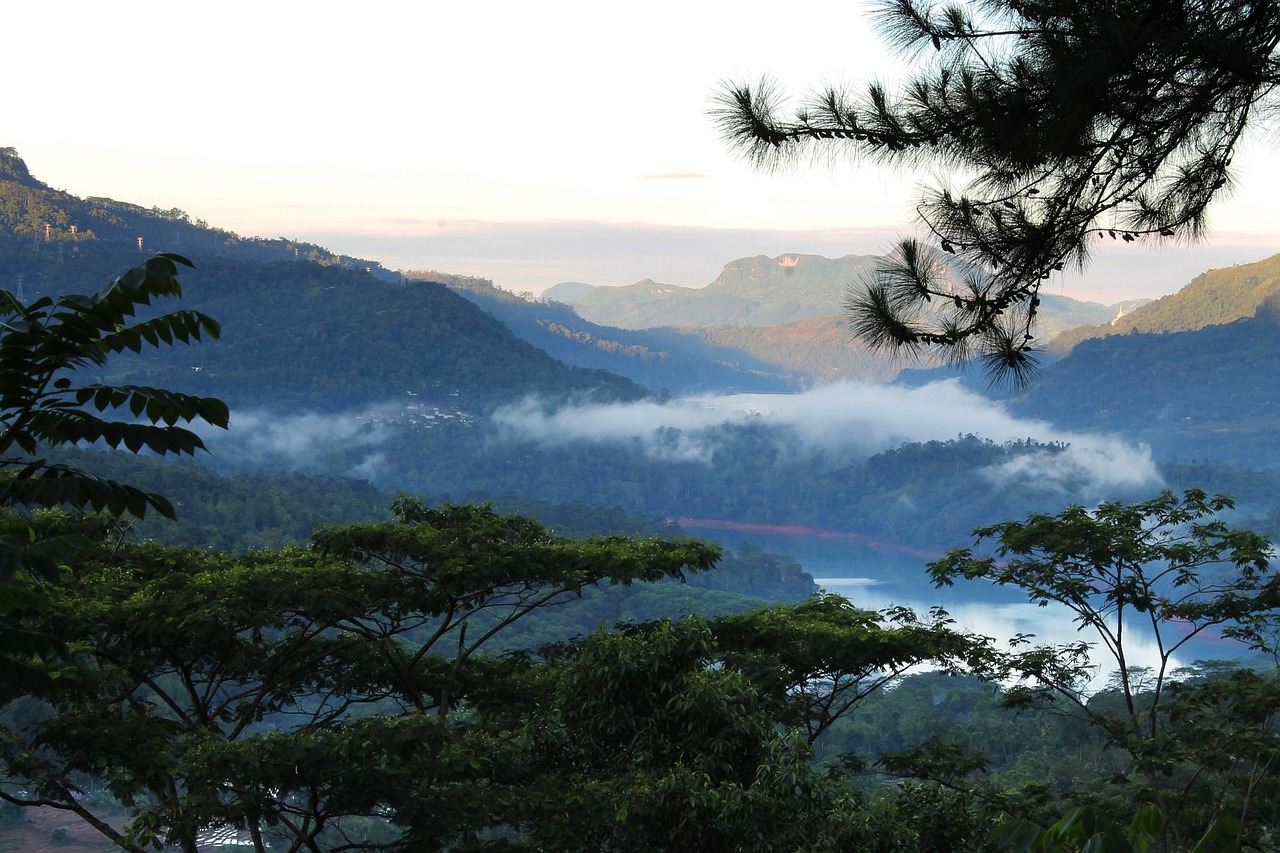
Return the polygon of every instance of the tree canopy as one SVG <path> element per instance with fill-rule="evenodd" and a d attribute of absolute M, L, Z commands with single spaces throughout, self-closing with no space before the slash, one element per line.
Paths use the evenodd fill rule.
<path fill-rule="evenodd" d="M 53 448 L 99 444 L 136 453 L 192 454 L 205 447 L 199 435 L 179 424 L 200 421 L 225 429 L 229 413 L 223 401 L 150 387 L 94 381 L 83 373 L 105 366 L 112 356 L 219 337 L 219 323 L 200 312 L 185 310 L 139 317 L 160 299 L 182 295 L 177 277 L 178 265 L 192 266 L 184 257 L 163 254 L 152 257 L 92 295 L 43 296 L 28 304 L 0 289 L 0 650 L 0 681 L 35 689 L 49 686 L 29 659 L 51 654 L 57 646 L 52 635 L 22 626 L 23 615 L 44 605 L 42 585 L 58 581 L 59 564 L 77 543 L 78 536 L 39 536 L 25 513 L 31 509 L 67 506 L 141 518 L 150 508 L 172 519 L 175 510 L 165 497 L 40 456 Z"/>
<path fill-rule="evenodd" d="M 1277 706 L 1276 681 L 1246 673 L 1199 683 L 1174 669 L 1174 660 L 1195 638 L 1212 633 L 1274 656 L 1280 609 L 1280 581 L 1270 568 L 1275 549 L 1265 535 L 1228 525 L 1222 515 L 1234 507 L 1229 499 L 1190 489 L 1180 496 L 1167 492 L 1145 502 L 1105 502 L 1091 510 L 1072 505 L 1056 515 L 1039 514 L 974 530 L 977 541 L 994 540 L 993 553 L 978 556 L 969 548 L 956 549 L 929 565 L 934 583 L 942 587 L 960 579 L 982 579 L 1023 589 L 1032 603 L 1065 607 L 1083 631 L 1098 642 L 1021 648 L 1030 638 L 1016 637 L 1011 652 L 993 659 L 992 675 L 1002 680 L 1019 680 L 1007 693 L 1009 701 L 1026 706 L 1048 704 L 1097 726 L 1112 744 L 1130 754 L 1133 774 L 1146 789 L 1141 796 L 1159 807 L 1178 849 L 1216 820 L 1228 821 L 1237 836 L 1269 785 L 1276 747 L 1273 714 Z M 1086 683 L 1096 673 L 1088 655 L 1091 649 L 1116 670 L 1110 688 L 1090 691 Z M 1146 645 L 1149 666 L 1138 665 L 1137 650 Z M 1231 742 L 1230 758 L 1220 747 Z"/>
<path fill-rule="evenodd" d="M 1054 272 L 1087 264 L 1092 241 L 1194 239 L 1205 234 L 1207 207 L 1230 186 L 1232 156 L 1248 129 L 1259 119 L 1279 79 L 1280 5 L 1239 0 L 996 0 L 936 5 L 924 0 L 881 0 L 875 15 L 888 44 L 907 57 L 918 57 L 918 70 L 897 89 L 873 81 L 862 94 L 828 86 L 805 100 L 787 119 L 781 94 L 771 82 L 729 84 L 721 91 L 714 115 L 726 140 L 758 165 L 770 169 L 806 154 L 848 153 L 875 163 L 939 166 L 958 180 L 925 190 L 916 210 L 929 241 L 904 240 L 863 289 L 851 290 L 847 304 L 852 326 L 867 342 L 902 351 L 937 348 L 956 361 L 976 356 L 997 374 L 1024 380 L 1031 366 L 1039 288 Z"/>
<path fill-rule="evenodd" d="M 622 585 L 703 572 L 716 561 L 717 547 L 699 542 L 614 536 L 577 540 L 558 537 L 533 520 L 473 506 L 428 507 L 406 498 L 395 503 L 395 521 L 329 527 L 315 534 L 312 548 L 241 555 L 109 540 L 75 555 L 46 609 L 30 617 L 65 639 L 81 666 L 40 661 L 68 678 L 67 688 L 38 700 L 13 683 L 0 682 L 0 803 L 51 808 L 79 816 L 120 848 L 137 853 L 167 845 L 194 852 L 208 828 L 243 830 L 255 850 L 672 850 L 867 849 L 855 794 L 840 776 L 813 765 L 812 741 L 821 730 L 914 663 L 959 661 L 984 642 L 953 630 L 942 615 L 880 617 L 833 595 L 730 617 L 603 626 L 560 644 L 502 652 L 504 637 L 517 622 L 536 621 L 597 583 Z M 38 520 L 45 534 L 79 520 L 47 515 Z M 126 829 L 104 818 L 126 811 Z"/>

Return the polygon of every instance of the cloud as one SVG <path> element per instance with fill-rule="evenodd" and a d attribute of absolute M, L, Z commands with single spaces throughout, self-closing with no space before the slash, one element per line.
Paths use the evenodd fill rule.
<path fill-rule="evenodd" d="M 337 467 L 349 476 L 374 479 L 383 464 L 382 455 L 372 450 L 388 437 L 382 422 L 398 414 L 398 407 L 386 406 L 358 412 L 323 414 L 311 412 L 286 415 L 253 410 L 234 412 L 227 430 L 197 429 L 213 455 L 214 462 L 239 467 L 269 467 L 304 471 L 331 472 Z"/>
<path fill-rule="evenodd" d="M 1061 451 L 1042 450 L 1021 456 L 983 472 L 994 483 L 1002 485 L 1012 481 L 1030 485 L 1044 491 L 1063 493 L 1079 491 L 1085 500 L 1103 500 L 1120 490 L 1129 491 L 1143 487 L 1160 485 L 1161 481 L 1147 446 L 1133 447 L 1117 439 L 1105 436 L 1064 434 L 1057 439 L 1070 444 Z"/>
<path fill-rule="evenodd" d="M 695 397 L 660 403 L 650 401 L 622 404 L 581 405 L 552 409 L 533 399 L 499 409 L 493 419 L 503 437 L 555 447 L 585 441 L 621 443 L 640 447 L 653 458 L 709 461 L 728 424 L 760 423 L 776 430 L 779 447 L 788 452 L 821 456 L 835 464 L 868 457 L 907 443 L 948 440 L 970 434 L 999 443 L 1025 439 L 1065 443 L 1065 449 L 1032 453 L 984 472 L 994 482 L 1031 482 L 1051 491 L 1086 486 L 1101 493 L 1112 488 L 1159 484 L 1160 479 L 1147 448 L 1128 445 L 1113 437 L 1060 431 L 1047 422 L 1013 417 L 1000 405 L 965 389 L 953 378 L 916 388 L 837 382 L 797 394 L 747 394 Z"/>

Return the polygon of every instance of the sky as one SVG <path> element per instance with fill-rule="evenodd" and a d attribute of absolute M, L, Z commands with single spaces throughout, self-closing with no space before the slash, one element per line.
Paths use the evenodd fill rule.
<path fill-rule="evenodd" d="M 225 0 L 216 4 L 63 1 L 57 4 L 22 3 L 6 9 L 5 145 L 14 146 L 37 178 L 79 196 L 106 196 L 147 206 L 173 207 L 242 235 L 304 239 L 396 269 L 425 269 L 484 276 L 511 290 L 538 292 L 562 280 L 621 286 L 646 278 L 689 287 L 710 283 L 726 263 L 742 256 L 806 252 L 833 257 L 881 252 L 912 229 L 912 200 L 927 175 L 828 162 L 771 174 L 757 172 L 725 148 L 707 114 L 719 83 L 769 76 L 797 95 L 826 83 L 900 79 L 904 66 L 881 48 L 864 2 L 719 0 L 606 4 L 562 0 L 485 2 L 352 3 Z M 1280 183 L 1273 134 L 1235 160 L 1241 189 L 1213 212 L 1213 238 L 1205 245 L 1151 251 L 1132 247 L 1101 252 L 1087 275 L 1049 283 L 1056 293 L 1107 302 L 1171 292 L 1207 268 L 1260 259 L 1280 250 L 1275 233 Z"/>

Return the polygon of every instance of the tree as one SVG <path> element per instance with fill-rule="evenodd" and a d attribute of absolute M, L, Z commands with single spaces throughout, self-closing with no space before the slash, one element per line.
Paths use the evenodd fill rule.
<path fill-rule="evenodd" d="M 714 625 L 693 617 L 676 623 L 665 620 L 611 631 L 601 630 L 565 647 L 555 662 L 549 713 L 533 717 L 529 756 L 536 782 L 527 789 L 529 835 L 536 849 L 587 851 L 741 850 L 745 851 L 855 849 L 848 836 L 854 827 L 854 808 L 846 787 L 814 770 L 811 753 L 799 731 L 781 725 L 770 697 L 741 671 L 721 665 Z"/>
<path fill-rule="evenodd" d="M 0 676 L 0 681 L 33 689 L 49 686 L 30 664 L 30 657 L 50 654 L 57 646 L 48 635 L 34 634 L 21 625 L 22 615 L 44 603 L 43 583 L 57 582 L 58 566 L 78 540 L 66 537 L 38 537 L 23 510 L 65 506 L 143 517 L 150 508 L 172 519 L 174 508 L 161 496 L 63 464 L 52 463 L 37 455 L 57 446 L 103 444 L 135 453 L 190 454 L 205 447 L 198 435 L 178 423 L 199 420 L 224 429 L 228 422 L 228 408 L 220 400 L 132 385 L 120 386 L 98 381 L 76 381 L 76 371 L 104 367 L 110 356 L 218 336 L 220 329 L 215 320 L 195 311 L 178 311 L 137 320 L 136 313 L 158 299 L 181 296 L 176 270 L 191 263 L 177 255 L 156 255 L 92 296 L 43 297 L 25 305 L 7 291 L 0 291 L 0 513 Z"/>
<path fill-rule="evenodd" d="M 194 852 L 199 831 L 214 826 L 243 828 L 260 851 L 274 834 L 277 850 L 318 850 L 327 834 L 353 833 L 350 843 L 374 848 L 384 842 L 355 837 L 354 823 L 412 839 L 402 849 L 445 849 L 468 833 L 516 823 L 522 801 L 500 781 L 516 772 L 518 748 L 507 729 L 474 712 L 485 696 L 491 706 L 538 707 L 526 683 L 542 683 L 517 660 L 500 658 L 490 641 L 515 622 L 576 596 L 586 585 L 674 577 L 710 567 L 718 551 L 706 543 L 607 537 L 578 541 L 555 537 L 533 520 L 498 515 L 486 507 L 448 506 L 434 510 L 408 499 L 397 502 L 395 522 L 358 524 L 318 532 L 312 550 L 252 553 L 243 557 L 143 543 L 107 543 L 70 561 L 68 582 L 50 590 L 50 607 L 33 616 L 42 630 L 61 636 L 81 666 L 66 687 L 36 705 L 19 686 L 1 684 L 0 800 L 24 806 L 48 806 L 78 814 L 121 848 L 139 853 L 163 842 Z M 116 830 L 79 795 L 87 789 L 103 790 L 131 812 L 127 831 Z M 56 535 L 65 522 L 54 520 L 45 532 Z"/>
<path fill-rule="evenodd" d="M 957 549 L 929 566 L 935 585 L 951 585 L 958 578 L 986 580 L 1023 589 L 1035 604 L 1066 607 L 1083 630 L 1093 635 L 1104 658 L 1117 667 L 1112 687 L 1092 695 L 1086 691 L 1094 670 L 1089 660 L 1090 642 L 1023 649 L 1027 637 L 993 666 L 993 678 L 1023 680 L 1008 692 L 1011 701 L 1080 714 L 1129 755 L 1144 793 L 1168 820 L 1168 831 L 1179 846 L 1231 803 L 1244 819 L 1261 780 L 1250 774 L 1237 799 L 1210 792 L 1208 815 L 1192 806 L 1203 793 L 1230 782 L 1229 774 L 1210 772 L 1221 756 L 1206 748 L 1207 732 L 1188 727 L 1189 718 L 1213 729 L 1215 745 L 1230 737 L 1233 750 L 1267 745 L 1269 755 L 1252 768 L 1266 775 L 1274 748 L 1270 714 L 1258 712 L 1274 694 L 1242 682 L 1238 703 L 1220 682 L 1208 691 L 1222 700 L 1217 713 L 1209 710 L 1203 690 L 1170 702 L 1173 658 L 1195 638 L 1210 631 L 1267 651 L 1280 615 L 1280 577 L 1269 571 L 1273 548 L 1266 537 L 1246 529 L 1229 527 L 1220 515 L 1233 507 L 1229 499 L 1189 489 L 1181 497 L 1168 492 L 1148 501 L 1103 503 L 1092 511 L 1073 505 L 1057 515 L 1040 514 L 975 530 L 977 541 L 995 540 L 994 552 L 979 557 L 970 549 Z M 1154 666 L 1139 667 L 1132 654 L 1139 643 L 1156 649 Z"/>
<path fill-rule="evenodd" d="M 241 555 L 116 540 L 77 554 L 33 623 L 62 637 L 81 665 L 64 688 L 39 701 L 10 684 L 0 686 L 0 802 L 65 809 L 95 826 L 118 847 L 138 853 L 167 843 L 192 852 L 203 829 L 238 828 L 257 850 L 460 850 L 464 849 L 669 850 L 865 849 L 868 839 L 892 831 L 874 824 L 840 769 L 816 766 L 811 739 L 910 663 L 957 661 L 982 643 L 952 631 L 943 619 L 881 618 L 832 595 L 747 615 L 602 627 L 544 649 L 507 648 L 507 634 L 595 584 L 677 579 L 714 563 L 716 547 L 693 541 L 602 537 L 578 541 L 554 536 L 536 522 L 472 506 L 430 507 L 404 498 L 392 522 L 334 526 L 317 532 L 312 548 Z M 120 830 L 93 803 L 122 804 L 130 819 Z M 37 521 L 50 536 L 81 519 L 42 515 Z"/>
<path fill-rule="evenodd" d="M 820 595 L 801 602 L 710 619 L 664 620 L 603 631 L 547 651 L 554 666 L 549 715 L 536 717 L 529 735 L 541 782 L 530 794 L 550 797 L 526 818 L 530 836 L 540 850 L 863 850 L 892 837 L 898 843 L 902 826 L 875 823 L 838 766 L 815 766 L 813 742 L 840 717 L 854 712 L 859 703 L 913 665 L 953 665 L 986 645 L 982 639 L 954 632 L 940 612 L 925 621 L 902 609 L 886 616 L 856 609 L 840 596 Z"/>
<path fill-rule="evenodd" d="M 745 673 L 775 705 L 777 718 L 801 732 L 810 745 L 862 700 L 895 681 L 906 671 L 927 661 L 934 666 L 954 668 L 984 656 L 986 639 L 954 631 L 946 613 L 936 609 L 925 622 L 907 608 L 894 608 L 883 613 L 860 610 L 838 595 L 817 595 L 796 604 L 717 618 L 712 624 L 724 666 Z"/>
<path fill-rule="evenodd" d="M 904 240 L 864 290 L 851 291 L 847 305 L 852 325 L 870 344 L 901 350 L 938 348 L 955 361 L 976 355 L 994 372 L 1025 379 L 1030 368 L 1040 284 L 1058 271 L 1087 264 L 1091 241 L 1193 239 L 1205 234 L 1207 208 L 1230 184 L 1232 155 L 1280 79 L 1280 4 L 1221 0 L 996 0 L 935 6 L 925 0 L 881 0 L 876 17 L 891 46 L 909 57 L 933 49 L 920 70 L 895 92 L 877 81 L 861 96 L 830 86 L 802 104 L 791 119 L 782 118 L 783 100 L 772 83 L 727 85 L 714 114 L 726 139 L 759 166 L 774 167 L 805 153 L 848 153 L 877 163 L 936 165 L 966 183 L 926 190 L 917 215 L 939 251 L 916 240 Z"/>

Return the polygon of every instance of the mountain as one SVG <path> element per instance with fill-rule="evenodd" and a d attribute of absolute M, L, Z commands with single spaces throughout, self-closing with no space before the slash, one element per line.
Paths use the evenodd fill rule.
<path fill-rule="evenodd" d="M 558 285 L 545 291 L 543 297 L 572 305 L 582 317 L 598 324 L 629 329 L 660 327 L 685 328 L 740 325 L 762 327 L 842 314 L 848 290 L 859 285 L 880 261 L 881 257 L 852 255 L 836 259 L 793 253 L 775 257 L 757 256 L 728 262 L 714 282 L 699 288 L 662 284 L 647 279 L 624 287 L 592 287 L 576 283 Z M 1045 293 L 1040 316 L 1050 335 L 1075 325 L 1104 323 L 1116 315 L 1117 308 Z"/>
<path fill-rule="evenodd" d="M 1079 430 L 1105 430 L 1124 434 L 1127 439 L 1148 443 L 1159 458 L 1216 459 L 1259 467 L 1280 465 L 1280 372 L 1276 368 L 1276 356 L 1280 349 L 1280 296 L 1262 303 L 1255 316 L 1181 332 L 1147 333 L 1136 331 L 1082 341 L 1008 403 L 1015 413 L 1049 419 L 1058 425 Z"/>
<path fill-rule="evenodd" d="M 566 365 L 513 334 L 502 323 L 442 285 L 423 282 L 388 283 L 359 270 L 297 262 L 258 263 L 214 258 L 201 263 L 199 270 L 184 276 L 184 305 L 221 319 L 224 339 L 188 352 L 174 351 L 159 370 L 150 368 L 129 380 L 187 388 L 248 407 L 346 409 L 411 398 L 473 411 L 532 394 L 557 398 L 589 394 L 605 400 L 636 399 L 648 393 L 636 384 L 610 373 Z"/>
<path fill-rule="evenodd" d="M 1260 306 L 1280 293 L 1280 254 L 1257 262 L 1210 270 L 1201 274 L 1175 293 L 1133 308 L 1102 324 L 1083 326 L 1065 332 L 1051 342 L 1051 348 L 1061 352 L 1068 351 L 1081 341 L 1137 331 L 1147 333 L 1190 331 L 1208 326 L 1228 323 L 1253 316 Z"/>
<path fill-rule="evenodd" d="M 729 262 L 714 282 L 700 289 L 644 281 L 624 287 L 595 287 L 578 283 L 559 284 L 543 293 L 544 299 L 568 303 L 587 321 L 628 330 L 674 328 L 692 333 L 705 344 L 733 354 L 735 360 L 748 360 L 765 371 L 799 377 L 809 383 L 847 379 L 878 382 L 893 380 L 905 367 L 926 367 L 937 363 L 928 359 L 908 362 L 867 348 L 850 333 L 843 311 L 847 290 L 862 280 L 882 258 L 875 256 L 846 256 L 835 260 L 816 255 L 786 254 L 773 258 L 758 256 Z M 1044 293 L 1040 313 L 1041 337 L 1048 339 L 1073 327 L 1107 322 L 1122 309 Z"/>
<path fill-rule="evenodd" d="M 223 339 L 111 362 L 112 382 L 153 385 L 221 397 L 235 408 L 335 411 L 391 402 L 418 402 L 473 412 L 529 395 L 557 398 L 589 395 L 602 400 L 637 399 L 649 394 L 644 388 L 613 374 L 566 365 L 512 334 L 503 324 L 442 285 L 408 281 L 379 267 L 292 241 L 251 240 L 192 221 L 184 214 L 159 213 L 112 200 L 78 198 L 35 181 L 12 149 L 0 149 L 0 284 L 30 300 L 38 296 L 95 291 L 157 250 L 189 255 L 197 267 L 180 275 L 185 292 L 179 307 L 207 312 L 223 325 Z M 142 234 L 145 252 L 138 252 L 137 235 Z"/>
<path fill-rule="evenodd" d="M 840 312 L 846 287 L 868 271 L 878 259 L 872 256 L 848 256 L 834 260 L 815 255 L 787 254 L 774 258 L 759 256 L 729 262 L 714 282 L 699 288 L 683 287 L 646 280 L 625 287 L 563 288 L 560 284 L 543 295 L 573 305 L 580 315 L 595 323 L 627 329 L 724 325 L 766 326 Z"/>
<path fill-rule="evenodd" d="M 56 190 L 33 177 L 24 161 L 12 147 L 0 147 L 0 237 L 28 242 L 33 255 L 43 253 L 59 259 L 91 255 L 103 250 L 131 249 L 144 256 L 160 251 L 203 257 L 214 256 L 260 261 L 302 260 L 366 271 L 389 281 L 399 276 L 383 268 L 378 262 L 335 254 L 315 244 L 286 239 L 246 238 L 196 219 L 180 209 L 149 208 L 104 197 L 80 198 L 62 190 Z"/>
<path fill-rule="evenodd" d="M 730 346 L 719 346 L 705 339 L 700 330 L 653 329 L 647 330 L 625 330 L 595 324 L 580 317 L 572 307 L 555 301 L 522 297 L 497 287 L 489 280 L 424 271 L 406 272 L 409 278 L 440 281 L 502 322 L 519 337 L 570 365 L 611 371 L 653 389 L 663 389 L 675 395 L 730 390 L 765 392 L 795 390 L 799 379 Z"/>
<path fill-rule="evenodd" d="M 595 289 L 595 285 L 579 282 L 563 282 L 550 287 L 542 293 L 542 297 L 547 300 L 567 304 L 571 304 L 582 298 Z"/>
<path fill-rule="evenodd" d="M 755 359 L 773 369 L 804 377 L 810 384 L 839 381 L 889 382 L 893 380 L 904 366 L 903 361 L 872 349 L 852 334 L 844 315 L 824 315 L 765 327 L 741 326 L 713 326 L 688 330 L 706 342 Z"/>

